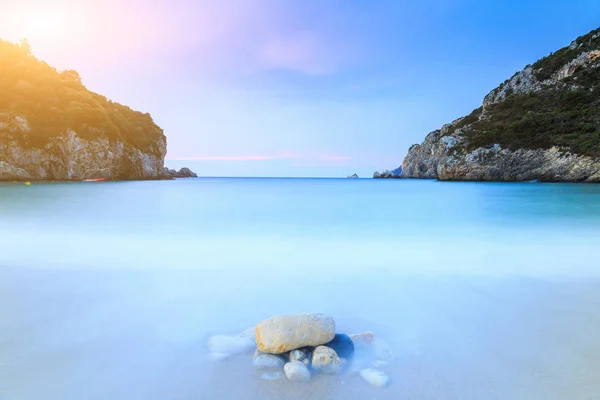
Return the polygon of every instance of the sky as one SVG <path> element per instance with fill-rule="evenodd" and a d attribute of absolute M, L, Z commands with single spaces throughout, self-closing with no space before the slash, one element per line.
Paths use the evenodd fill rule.
<path fill-rule="evenodd" d="M 0 0 L 0 39 L 16 41 L 26 37 L 36 56 L 58 69 L 76 69 L 89 89 L 150 115 L 164 130 L 169 144 L 165 165 L 176 169 L 186 165 L 202 176 L 253 176 L 342 177 L 355 173 L 362 177 L 370 177 L 374 171 L 399 167 L 410 144 L 421 142 L 426 134 L 478 107 L 486 93 L 526 65 L 570 43 L 573 39 L 600 26 L 600 0 L 497 0 L 197 0 L 19 0 Z"/>

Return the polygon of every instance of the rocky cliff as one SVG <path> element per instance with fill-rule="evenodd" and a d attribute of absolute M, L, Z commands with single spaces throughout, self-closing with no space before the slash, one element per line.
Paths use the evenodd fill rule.
<path fill-rule="evenodd" d="M 514 181 L 540 180 L 545 181 L 600 182 L 600 28 L 578 38 L 566 47 L 526 67 L 485 96 L 482 106 L 467 116 L 456 120 L 429 134 L 422 143 L 411 146 L 402 164 L 401 178 L 425 178 L 445 180 Z"/>
<path fill-rule="evenodd" d="M 123 179 L 159 179 L 164 177 L 163 171 L 164 157 L 166 153 L 166 142 L 164 138 L 155 143 L 160 150 L 156 153 L 146 153 L 119 140 L 112 141 L 101 135 L 92 139 L 84 139 L 78 136 L 76 132 L 69 129 L 65 134 L 52 138 L 43 147 L 32 147 L 20 144 L 14 139 L 2 140 L 0 147 L 0 180 L 80 180 L 88 178 Z M 0 130 L 4 129 L 5 122 L 0 122 Z M 25 123 L 25 118 L 19 118 Z"/>
<path fill-rule="evenodd" d="M 164 177 L 164 157 L 166 153 L 166 139 L 162 129 L 155 124 L 149 114 L 140 113 L 88 90 L 82 83 L 77 72 L 68 70 L 60 72 L 32 56 L 27 43 L 14 44 L 0 40 L 0 126 L 0 180 L 79 180 L 87 178 L 124 179 L 158 179 Z"/>

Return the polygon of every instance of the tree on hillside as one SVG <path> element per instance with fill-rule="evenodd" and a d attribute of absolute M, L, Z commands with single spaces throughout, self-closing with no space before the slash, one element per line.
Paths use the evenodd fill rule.
<path fill-rule="evenodd" d="M 24 38 L 20 40 L 19 45 L 26 53 L 31 55 L 32 51 L 32 49 L 27 39 Z"/>
<path fill-rule="evenodd" d="M 74 82 L 80 85 L 82 85 L 82 81 L 80 76 L 78 72 L 74 70 L 65 70 L 60 73 L 61 77 L 64 82 Z"/>

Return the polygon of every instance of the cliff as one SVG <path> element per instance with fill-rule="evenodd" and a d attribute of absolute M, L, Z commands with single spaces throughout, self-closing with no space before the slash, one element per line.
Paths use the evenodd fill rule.
<path fill-rule="evenodd" d="M 135 111 L 89 90 L 83 85 L 77 72 L 70 70 L 60 72 L 32 56 L 26 41 L 18 45 L 0 40 L 0 128 L 0 180 L 79 180 L 87 178 L 124 179 L 157 179 L 163 177 L 164 157 L 166 153 L 166 138 L 161 128 L 154 123 L 150 115 Z"/>
<path fill-rule="evenodd" d="M 575 40 L 568 46 L 526 67 L 485 96 L 482 106 L 475 110 L 469 115 L 458 119 L 427 135 L 423 143 L 411 146 L 402 164 L 401 178 L 425 178 L 447 180 L 502 181 L 526 181 L 530 180 L 584 182 L 600 182 L 600 28 Z"/>

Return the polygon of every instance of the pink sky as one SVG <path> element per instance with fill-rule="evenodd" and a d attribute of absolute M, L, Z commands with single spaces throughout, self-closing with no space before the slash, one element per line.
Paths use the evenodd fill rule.
<path fill-rule="evenodd" d="M 290 153 L 285 153 L 278 155 L 234 155 L 216 156 L 212 155 L 206 156 L 178 157 L 167 157 L 168 160 L 179 161 L 240 161 L 244 162 L 249 161 L 287 160 L 292 160 L 306 162 L 306 163 L 325 162 L 332 164 L 347 164 L 351 159 L 351 157 L 339 155 L 330 155 L 332 154 L 313 156 L 302 156 Z"/>

